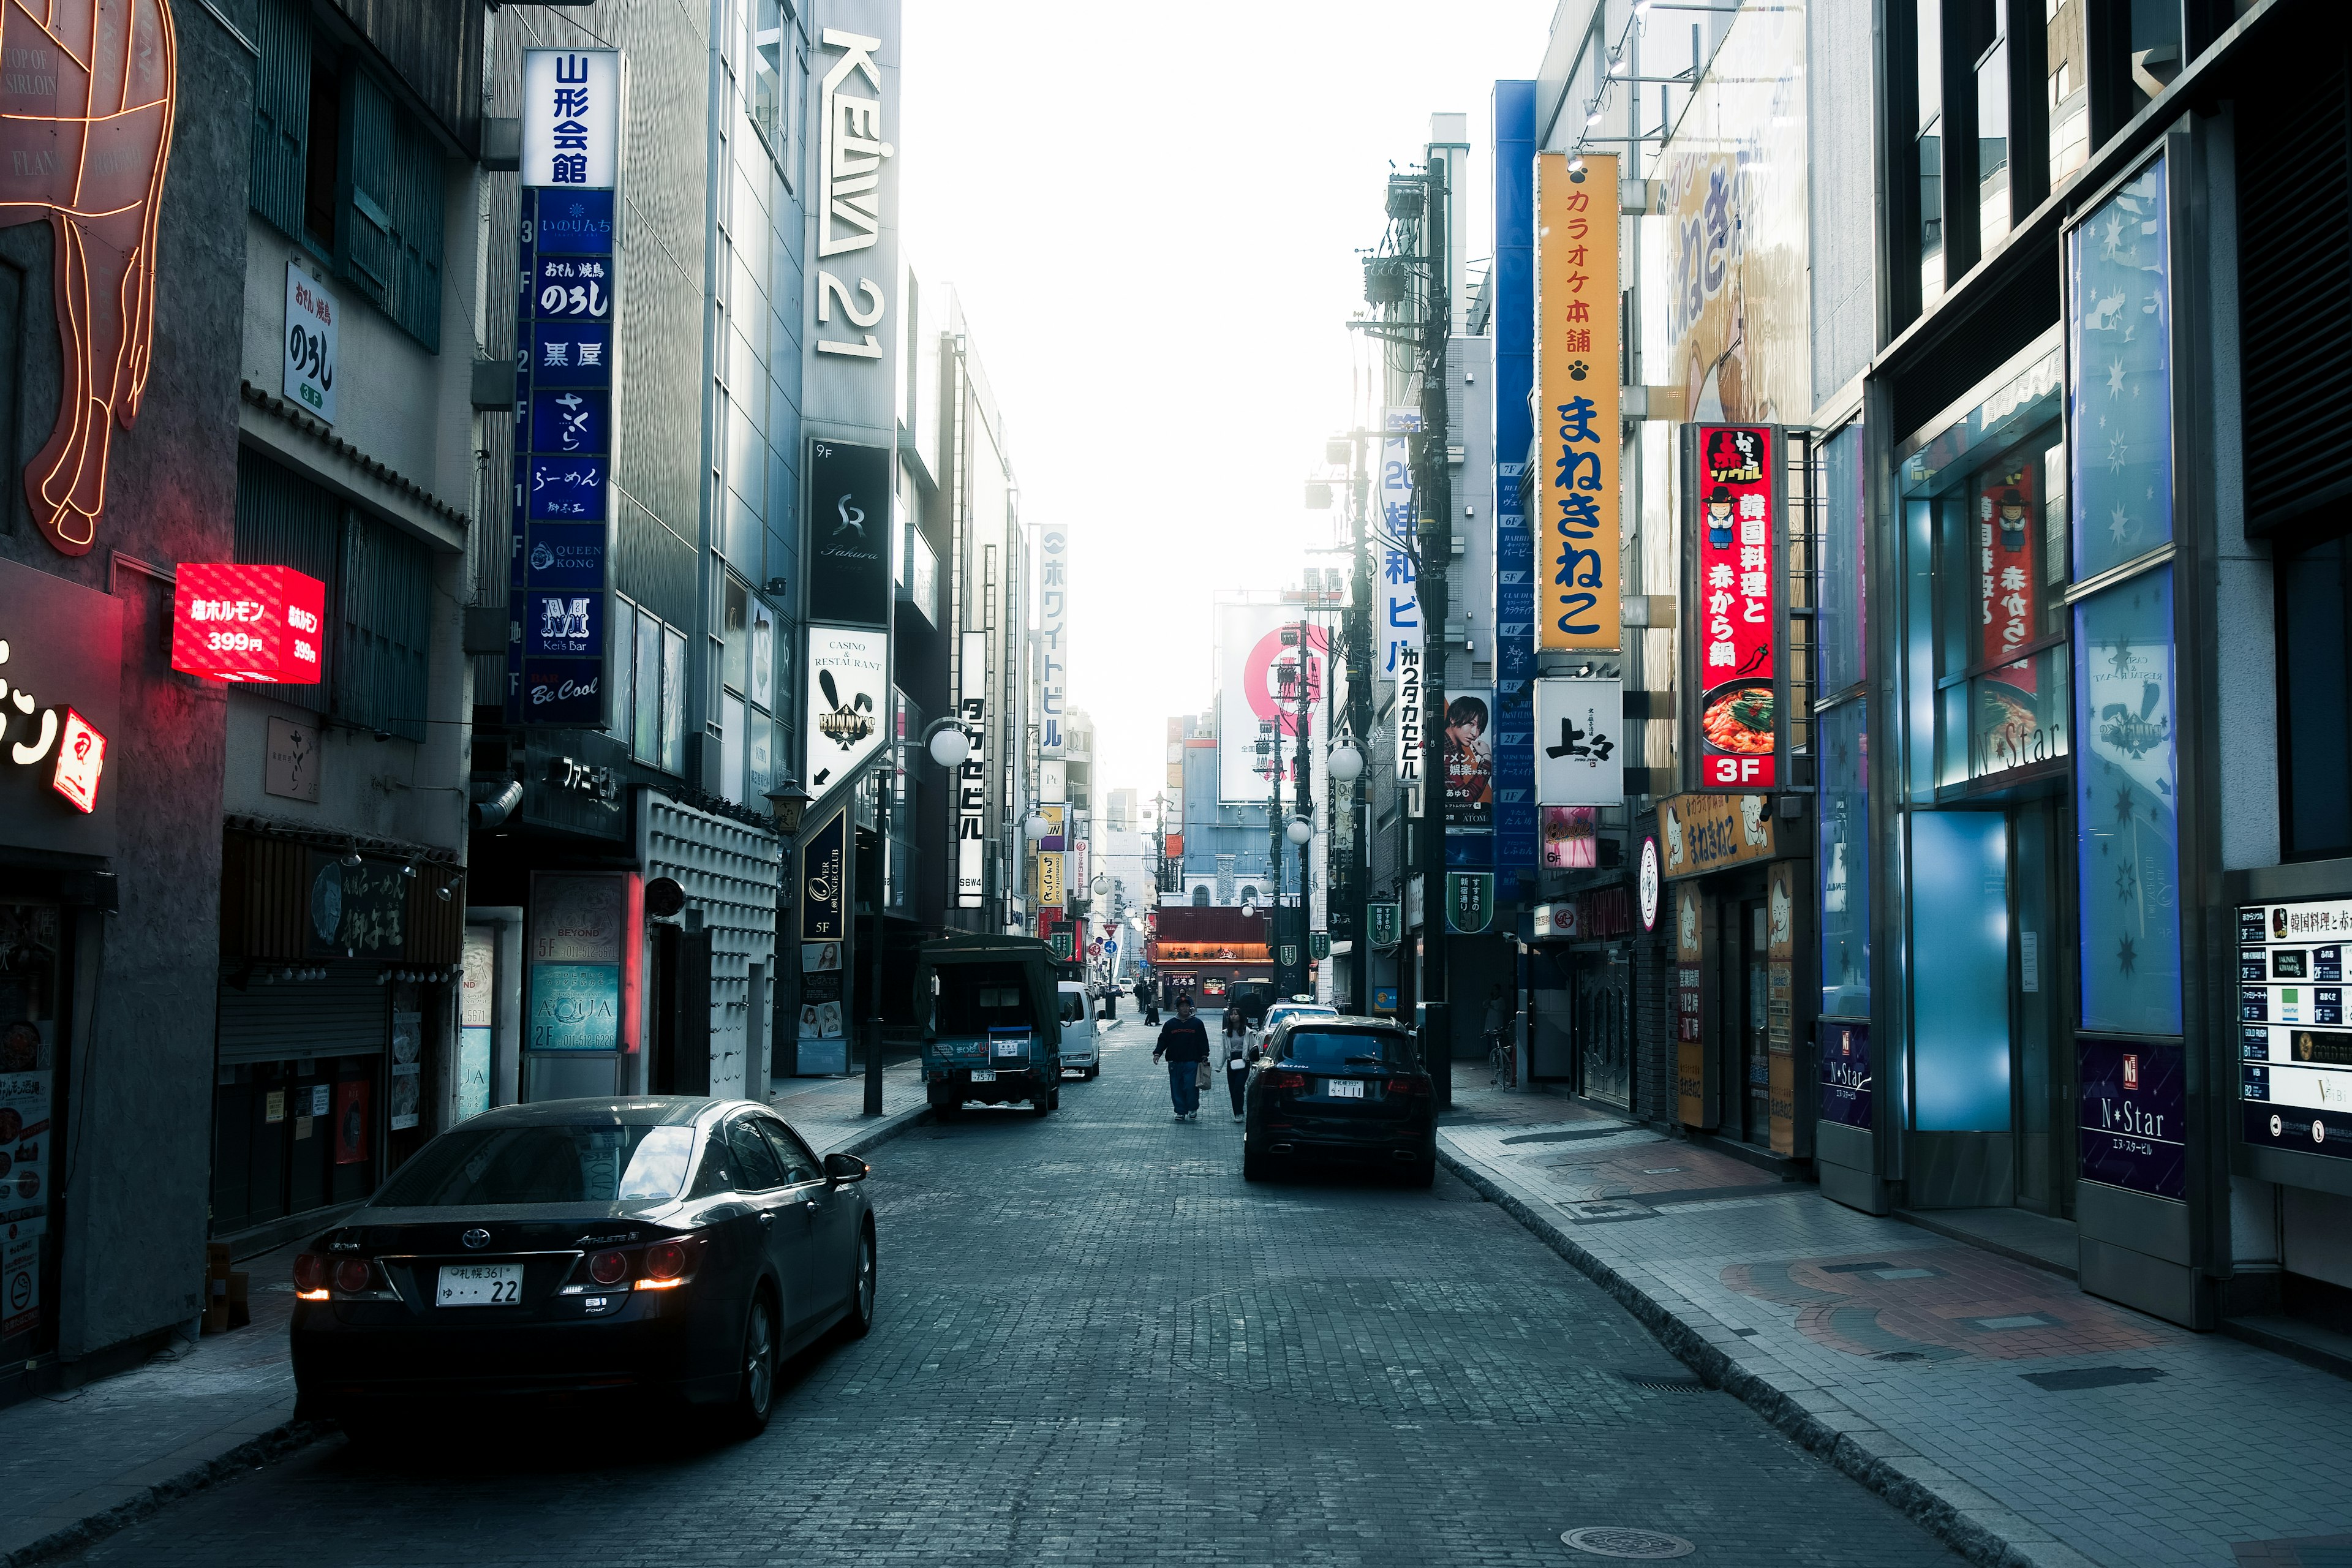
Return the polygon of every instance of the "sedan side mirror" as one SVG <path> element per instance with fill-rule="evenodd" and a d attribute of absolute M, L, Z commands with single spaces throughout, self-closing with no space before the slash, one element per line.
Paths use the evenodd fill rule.
<path fill-rule="evenodd" d="M 824 1173 L 830 1185 L 838 1186 L 863 1181 L 868 1176 L 870 1168 L 866 1162 L 852 1154 L 837 1152 L 826 1155 L 824 1161 Z"/>

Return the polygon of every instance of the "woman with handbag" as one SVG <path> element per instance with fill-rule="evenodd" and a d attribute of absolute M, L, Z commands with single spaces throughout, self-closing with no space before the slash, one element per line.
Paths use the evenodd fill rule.
<path fill-rule="evenodd" d="M 1235 1121 L 1244 1116 L 1244 1102 L 1249 1063 L 1248 1040 L 1249 1022 L 1240 1007 L 1229 1007 L 1224 1014 L 1223 1037 L 1227 1083 Z"/>

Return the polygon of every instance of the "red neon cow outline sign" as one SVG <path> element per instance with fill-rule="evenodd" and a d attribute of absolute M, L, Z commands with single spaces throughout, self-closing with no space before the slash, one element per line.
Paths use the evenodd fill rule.
<path fill-rule="evenodd" d="M 0 227 L 47 218 L 55 240 L 52 268 L 63 368 L 57 423 L 46 445 L 26 466 L 23 480 L 35 521 L 58 551 L 77 557 L 91 550 L 104 506 L 112 425 L 133 426 L 152 369 L 157 220 L 170 146 L 176 89 L 176 42 L 168 0 L 0 0 Z"/>

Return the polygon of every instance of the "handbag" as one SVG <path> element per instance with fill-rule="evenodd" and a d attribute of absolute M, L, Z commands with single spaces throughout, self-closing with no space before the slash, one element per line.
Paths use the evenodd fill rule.
<path fill-rule="evenodd" d="M 1211 1086 L 1212 1079 L 1210 1063 L 1204 1058 L 1198 1064 L 1197 1087 L 1206 1089 Z"/>

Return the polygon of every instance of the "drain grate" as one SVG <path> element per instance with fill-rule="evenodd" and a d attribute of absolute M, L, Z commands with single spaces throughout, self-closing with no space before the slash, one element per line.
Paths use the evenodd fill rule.
<path fill-rule="evenodd" d="M 1706 1391 L 1707 1385 L 1697 1377 L 1687 1375 L 1621 1373 L 1620 1376 L 1630 1385 L 1650 1392 L 1665 1393 L 1697 1393 Z"/>
<path fill-rule="evenodd" d="M 1660 1561 L 1685 1557 L 1695 1550 L 1693 1543 L 1681 1538 L 1652 1531 L 1617 1527 L 1585 1527 L 1564 1531 L 1560 1538 L 1563 1544 L 1578 1552 L 1595 1556 L 1623 1560 Z"/>
<path fill-rule="evenodd" d="M 2020 1374 L 2025 1379 L 2048 1391 L 2079 1391 L 2155 1382 L 2168 1375 L 2160 1369 L 2146 1367 L 2104 1366 Z"/>

